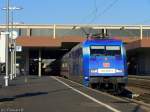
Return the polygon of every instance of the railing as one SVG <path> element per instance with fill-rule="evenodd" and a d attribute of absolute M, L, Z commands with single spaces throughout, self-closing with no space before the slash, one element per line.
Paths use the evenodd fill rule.
<path fill-rule="evenodd" d="M 76 32 L 77 30 L 81 30 L 81 33 L 83 28 L 91 28 L 93 32 L 101 32 L 102 28 L 103 29 L 107 30 L 111 32 L 110 34 L 110 36 L 117 36 L 119 37 L 120 35 L 128 38 L 128 36 L 137 37 L 142 40 L 144 36 L 145 37 L 150 37 L 150 26 L 146 25 L 114 25 L 84 25 L 76 24 L 64 25 L 58 24 L 48 25 L 40 25 L 24 24 L 16 24 L 14 25 L 14 29 L 16 29 L 19 33 L 19 30 L 27 30 L 22 32 L 22 33 L 26 33 L 26 37 L 27 36 L 34 36 L 33 31 L 36 30 L 42 30 L 40 31 L 45 33 L 45 35 L 44 33 L 44 35 L 49 36 L 51 35 L 54 39 L 59 35 L 60 37 L 61 33 L 60 30 L 66 30 L 68 32 L 67 35 L 73 35 L 72 31 L 73 32 Z M 2 30 L 7 27 L 4 25 L 0 25 L 0 31 L 2 31 Z M 36 35 L 43 36 L 43 35 L 43 33 L 39 34 Z M 44 32 L 47 32 L 48 32 L 49 29 L 49 32 L 47 34 Z M 47 31 L 43 32 L 44 30 L 48 30 Z M 78 33 L 76 34 L 81 35 L 80 33 L 78 34 Z M 20 35 L 21 36 L 22 36 L 21 32 Z M 62 32 L 62 36 L 64 36 L 63 34 Z M 114 33 L 114 35 L 111 34 L 112 33 Z M 84 33 L 82 36 L 84 37 Z M 25 37 L 25 34 L 23 34 L 24 35 Z"/>

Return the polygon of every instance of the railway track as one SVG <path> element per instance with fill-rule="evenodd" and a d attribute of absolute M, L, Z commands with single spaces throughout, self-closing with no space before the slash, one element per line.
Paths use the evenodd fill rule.
<path fill-rule="evenodd" d="M 149 85 L 145 84 L 140 83 L 142 84 L 138 83 L 133 83 L 135 84 L 129 84 L 129 86 L 137 87 L 140 88 L 148 90 L 150 90 L 150 85 L 148 84 Z"/>
<path fill-rule="evenodd" d="M 149 93 L 146 93 L 142 94 L 138 97 L 134 98 L 139 101 L 144 101 L 142 102 L 146 103 L 150 104 L 150 93 L 148 94 Z"/>
<path fill-rule="evenodd" d="M 137 93 L 134 91 L 130 91 L 127 89 L 125 89 L 123 93 L 119 94 L 115 93 L 111 91 L 107 91 L 108 94 L 109 92 L 109 94 L 123 98 L 135 99 L 135 100 L 144 102 L 146 104 L 150 104 L 150 80 L 146 79 L 147 80 L 136 78 L 129 78 L 128 83 L 127 87 L 128 86 L 129 86 L 133 88 L 133 90 L 137 90 L 135 89 L 140 88 L 141 92 L 142 90 L 141 94 Z M 106 92 L 106 91 L 102 89 L 98 89 L 101 91 Z"/>
<path fill-rule="evenodd" d="M 141 78 L 143 79 L 137 78 L 130 78 L 129 76 L 128 85 L 126 85 L 133 88 L 133 90 L 135 89 L 136 90 L 138 87 L 141 91 L 142 92 L 137 94 L 140 94 L 135 97 L 133 97 L 133 99 L 144 102 L 145 103 L 150 104 L 150 80 L 148 79 Z M 133 91 L 132 92 L 132 93 L 136 93 L 137 92 Z"/>
<path fill-rule="evenodd" d="M 134 78 L 129 78 L 128 82 L 128 86 L 131 86 L 140 88 L 148 90 L 150 90 L 150 80 L 146 80 L 142 79 L 143 80 L 136 78 L 138 79 Z"/>

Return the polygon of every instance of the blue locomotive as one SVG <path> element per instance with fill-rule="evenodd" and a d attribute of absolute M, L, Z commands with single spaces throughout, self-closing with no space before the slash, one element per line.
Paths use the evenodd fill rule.
<path fill-rule="evenodd" d="M 100 39 L 98 40 L 87 40 L 82 43 L 81 43 L 76 46 L 68 53 L 64 55 L 61 61 L 61 75 L 70 79 L 77 82 L 81 83 L 86 86 L 97 87 L 105 87 L 112 88 L 116 90 L 120 90 L 124 88 L 127 82 L 128 76 L 127 72 L 126 53 L 124 46 L 122 41 L 118 40 L 110 39 Z"/>

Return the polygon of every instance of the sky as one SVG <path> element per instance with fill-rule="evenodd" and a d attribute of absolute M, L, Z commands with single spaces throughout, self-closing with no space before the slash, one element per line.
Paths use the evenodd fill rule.
<path fill-rule="evenodd" d="M 14 11 L 14 21 L 15 23 L 36 24 L 101 24 L 108 25 L 106 24 L 116 25 L 121 24 L 134 25 L 138 24 L 137 25 L 141 24 L 150 25 L 150 0 L 10 0 L 11 7 L 12 6 L 20 7 L 24 8 L 22 10 Z M 6 23 L 5 20 L 5 11 L 1 10 L 0 11 L 0 24 L 2 24 Z M 6 7 L 5 6 L 5 4 L 6 0 L 0 0 L 0 8 Z"/>

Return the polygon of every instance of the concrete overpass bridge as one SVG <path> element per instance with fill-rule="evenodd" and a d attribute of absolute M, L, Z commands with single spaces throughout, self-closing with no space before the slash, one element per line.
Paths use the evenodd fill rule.
<path fill-rule="evenodd" d="M 36 68 L 38 72 L 34 74 L 41 74 L 41 69 L 39 72 L 38 69 L 42 67 L 41 62 L 43 61 L 38 61 L 36 60 L 41 60 L 58 59 L 71 48 L 78 43 L 82 42 L 82 41 L 86 40 L 86 36 L 85 32 L 94 34 L 97 33 L 107 32 L 108 36 L 113 37 L 111 38 L 119 39 L 124 41 L 126 45 L 127 52 L 129 64 L 130 64 L 132 69 L 134 68 L 134 70 L 129 71 L 134 74 L 150 74 L 150 53 L 148 52 L 150 49 L 150 26 L 144 25 L 145 26 L 139 25 L 81 25 L 77 24 L 63 25 L 55 25 L 57 24 L 51 25 L 41 25 L 21 24 L 15 24 L 13 27 L 14 30 L 18 32 L 19 36 L 16 40 L 18 46 L 22 46 L 22 52 L 18 52 L 17 55 L 19 65 L 20 63 L 20 68 L 25 70 L 26 74 L 29 74 L 31 72 L 29 68 L 34 65 L 38 66 Z M 5 25 L 0 25 L 0 31 L 4 31 L 6 27 Z M 21 62 L 25 62 L 26 63 L 21 63 Z M 11 25 L 10 28 L 12 27 Z"/>

